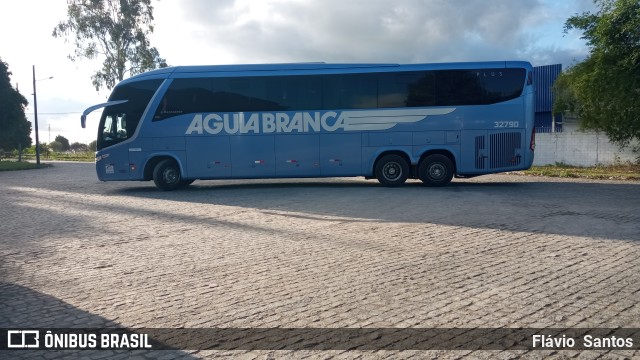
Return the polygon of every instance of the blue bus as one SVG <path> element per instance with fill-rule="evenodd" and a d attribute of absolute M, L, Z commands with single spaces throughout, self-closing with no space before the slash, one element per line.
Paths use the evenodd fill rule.
<path fill-rule="evenodd" d="M 532 165 L 535 145 L 533 68 L 530 63 L 517 61 L 422 64 L 337 64 L 315 63 L 243 65 L 181 66 L 158 69 L 128 78 L 115 87 L 107 102 L 90 107 L 82 114 L 82 127 L 86 122 L 86 114 L 103 107 L 97 139 L 96 166 L 98 178 L 103 181 L 152 180 L 161 190 L 171 190 L 190 184 L 197 179 L 218 179 L 352 177 L 376 178 L 384 186 L 399 186 L 409 178 L 420 179 L 426 186 L 441 186 L 449 183 L 453 177 L 468 177 L 499 172 L 527 169 Z"/>

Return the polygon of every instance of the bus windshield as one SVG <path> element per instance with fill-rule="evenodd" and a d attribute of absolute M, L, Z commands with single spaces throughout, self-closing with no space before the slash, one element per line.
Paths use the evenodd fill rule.
<path fill-rule="evenodd" d="M 146 108 L 154 94 L 162 82 L 161 78 L 136 82 L 117 86 L 109 97 L 109 101 L 124 100 L 129 100 L 125 102 L 106 107 L 103 111 L 98 129 L 97 146 L 98 150 L 111 146 L 131 138 L 134 134 L 143 115 Z"/>

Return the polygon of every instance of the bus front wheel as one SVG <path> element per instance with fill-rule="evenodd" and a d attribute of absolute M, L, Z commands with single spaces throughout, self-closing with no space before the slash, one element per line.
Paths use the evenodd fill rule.
<path fill-rule="evenodd" d="M 154 169 L 153 175 L 153 179 L 156 186 L 162 190 L 168 191 L 169 190 L 174 190 L 182 185 L 180 170 L 176 162 L 173 160 L 166 159 L 159 162 Z"/>
<path fill-rule="evenodd" d="M 375 176 L 382 185 L 390 187 L 401 185 L 407 180 L 409 173 L 409 166 L 406 160 L 402 156 L 390 154 L 383 157 L 377 162 L 375 169 Z"/>
<path fill-rule="evenodd" d="M 454 169 L 452 161 L 447 156 L 439 154 L 434 154 L 426 157 L 420 164 L 418 170 L 418 174 L 421 181 L 427 186 L 442 186 L 448 184 L 454 176 Z"/>

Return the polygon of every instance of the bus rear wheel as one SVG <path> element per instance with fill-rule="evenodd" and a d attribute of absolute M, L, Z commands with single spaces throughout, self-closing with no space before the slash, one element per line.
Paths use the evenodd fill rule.
<path fill-rule="evenodd" d="M 409 173 L 409 166 L 406 160 L 402 156 L 390 154 L 383 157 L 377 162 L 375 169 L 375 176 L 382 185 L 390 187 L 398 186 L 402 184 L 407 180 Z"/>
<path fill-rule="evenodd" d="M 418 168 L 418 176 L 425 186 L 443 186 L 449 183 L 453 177 L 454 173 L 454 169 L 453 164 L 449 157 L 439 154 L 432 154 L 423 159 Z"/>
<path fill-rule="evenodd" d="M 181 177 L 180 170 L 177 164 L 174 160 L 166 159 L 159 162 L 154 169 L 153 175 L 153 179 L 155 184 L 159 189 L 167 191 L 176 189 L 183 184 Z"/>

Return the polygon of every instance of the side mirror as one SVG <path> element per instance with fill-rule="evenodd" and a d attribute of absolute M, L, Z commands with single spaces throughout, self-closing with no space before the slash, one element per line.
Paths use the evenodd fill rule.
<path fill-rule="evenodd" d="M 93 111 L 102 108 L 115 105 L 126 103 L 128 100 L 115 100 L 117 101 L 112 101 L 95 105 L 88 108 L 82 113 L 81 120 L 81 124 L 82 128 L 86 128 L 86 116 L 92 112 Z"/>

